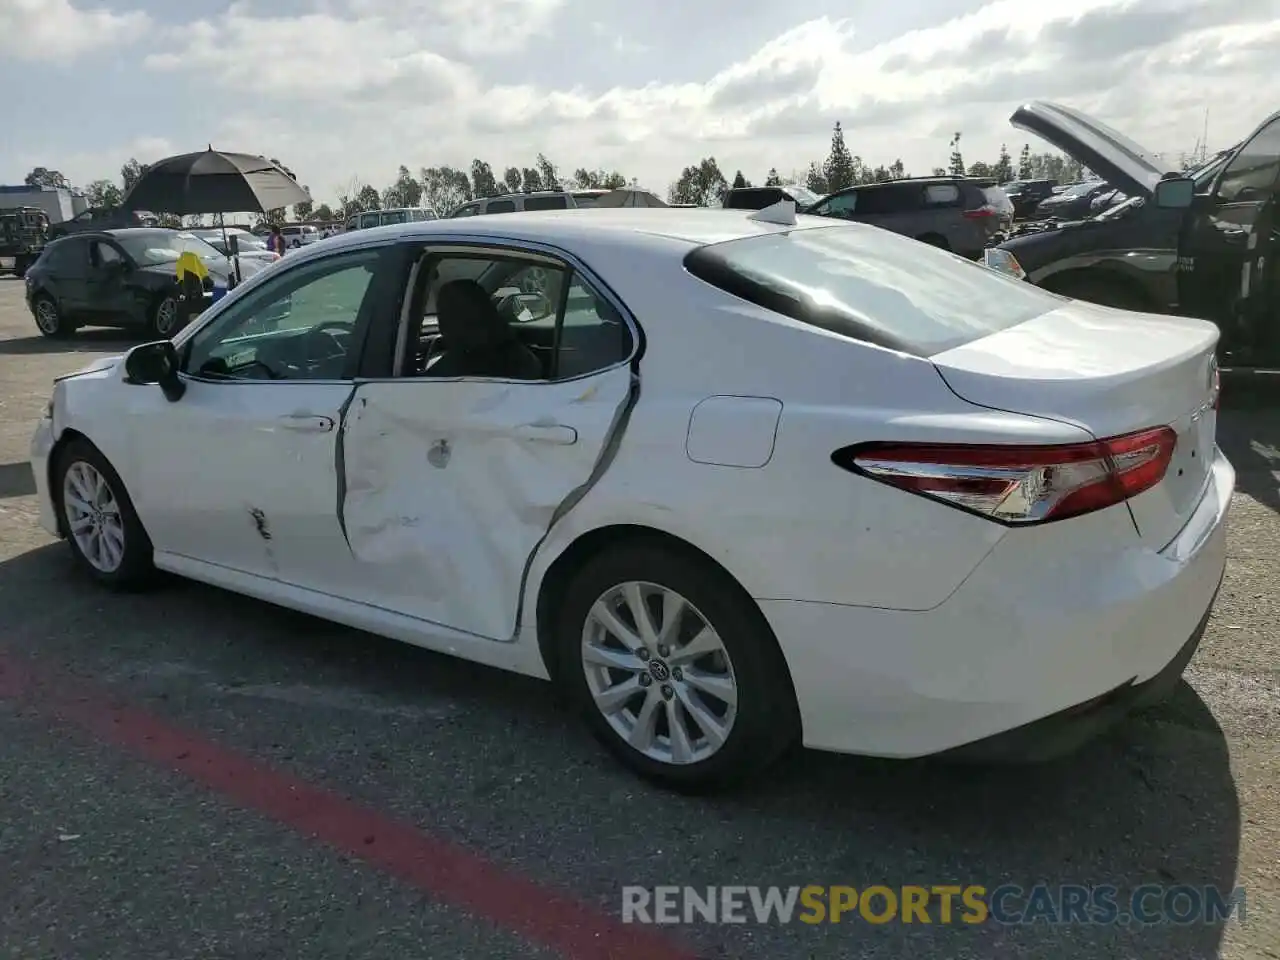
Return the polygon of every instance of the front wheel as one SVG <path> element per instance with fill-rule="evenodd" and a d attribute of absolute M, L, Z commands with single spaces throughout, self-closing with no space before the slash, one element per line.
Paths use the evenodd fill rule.
<path fill-rule="evenodd" d="M 148 319 L 148 333 L 157 339 L 170 339 L 177 330 L 179 324 L 180 314 L 177 297 L 172 294 L 165 294 L 157 299 L 152 305 Z"/>
<path fill-rule="evenodd" d="M 715 789 L 736 784 L 771 764 L 798 739 L 798 714 L 786 664 L 766 622 L 752 600 L 726 573 L 709 562 L 658 542 L 621 545 L 593 559 L 570 583 L 559 618 L 558 678 L 598 739 L 630 769 L 664 786 L 687 791 Z"/>
<path fill-rule="evenodd" d="M 58 455 L 52 480 L 60 522 L 76 563 L 100 583 L 118 589 L 135 589 L 149 583 L 154 575 L 152 544 L 137 514 L 121 479 L 100 451 L 86 440 L 76 439 L 68 443 Z"/>

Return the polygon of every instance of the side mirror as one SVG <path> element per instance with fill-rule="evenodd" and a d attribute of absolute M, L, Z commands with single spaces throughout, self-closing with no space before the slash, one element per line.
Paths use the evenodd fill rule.
<path fill-rule="evenodd" d="M 125 358 L 126 382 L 136 385 L 159 385 L 169 402 L 175 402 L 183 396 L 186 387 L 179 376 L 179 360 L 176 349 L 171 341 L 165 340 L 140 345 L 129 351 Z"/>
<path fill-rule="evenodd" d="M 1163 209 L 1186 209 L 1192 206 L 1195 195 L 1195 184 L 1193 180 L 1183 177 L 1176 177 L 1160 181 L 1156 186 L 1154 193 L 1154 200 L 1157 207 Z"/>

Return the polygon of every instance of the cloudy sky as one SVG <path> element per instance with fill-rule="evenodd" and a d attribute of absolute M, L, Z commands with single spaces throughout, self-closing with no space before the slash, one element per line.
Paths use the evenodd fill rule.
<path fill-rule="evenodd" d="M 1176 155 L 1195 146 L 1208 109 L 1210 147 L 1227 146 L 1280 106 L 1280 0 L 1086 0 L 1041 4 L 1023 0 L 912 0 L 900 3 L 859 0 L 369 0 L 211 0 L 187 4 L 156 0 L 0 0 L 0 120 L 5 133 L 0 182 L 18 182 L 35 164 L 60 169 L 78 183 L 117 175 L 122 162 L 215 146 L 280 157 L 320 199 L 331 199 L 355 178 L 383 187 L 400 166 L 468 165 L 478 155 L 500 171 L 543 152 L 559 166 L 619 169 L 661 193 L 686 164 L 714 155 L 729 177 L 737 168 L 758 181 L 772 165 L 785 175 L 826 154 L 832 122 L 842 120 L 851 150 L 873 164 L 902 159 L 917 174 L 946 162 L 950 134 L 959 129 L 966 160 L 994 160 L 1003 141 L 1014 154 L 1028 137 L 1008 127 L 1007 116 L 1024 99 L 1052 98 L 1094 113 L 1152 149 Z"/>

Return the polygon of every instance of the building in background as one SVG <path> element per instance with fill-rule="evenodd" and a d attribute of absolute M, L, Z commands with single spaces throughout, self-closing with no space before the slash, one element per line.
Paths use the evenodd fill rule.
<path fill-rule="evenodd" d="M 36 207 L 45 211 L 51 224 L 60 223 L 73 218 L 88 209 L 88 202 L 84 195 L 78 192 L 60 187 L 34 187 L 22 184 L 20 185 L 0 185 L 0 209 L 22 207 Z"/>

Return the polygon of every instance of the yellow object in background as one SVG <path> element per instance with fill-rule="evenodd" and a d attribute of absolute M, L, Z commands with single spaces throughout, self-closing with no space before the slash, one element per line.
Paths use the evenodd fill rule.
<path fill-rule="evenodd" d="M 194 252 L 186 251 L 181 254 L 176 264 L 177 277 L 180 282 L 189 274 L 202 281 L 209 276 L 207 268 L 204 263 Z"/>

